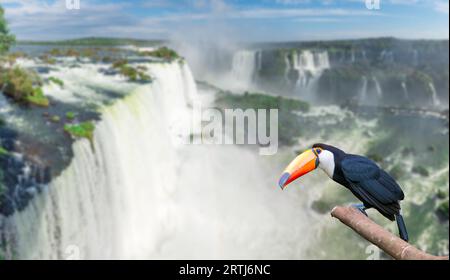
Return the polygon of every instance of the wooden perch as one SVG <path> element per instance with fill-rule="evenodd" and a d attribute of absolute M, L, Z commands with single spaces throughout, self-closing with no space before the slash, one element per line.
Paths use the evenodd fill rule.
<path fill-rule="evenodd" d="M 372 243 L 397 260 L 448 260 L 449 256 L 436 256 L 428 254 L 420 250 L 391 233 L 371 220 L 355 208 L 351 207 L 336 206 L 331 212 L 331 216 L 336 218 L 367 240 Z"/>

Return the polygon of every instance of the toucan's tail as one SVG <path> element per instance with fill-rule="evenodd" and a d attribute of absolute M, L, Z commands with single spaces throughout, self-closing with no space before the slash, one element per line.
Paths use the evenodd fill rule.
<path fill-rule="evenodd" d="M 407 242 L 408 242 L 409 239 L 405 223 L 401 214 L 400 213 L 395 215 L 395 218 L 398 226 L 400 238 Z"/>

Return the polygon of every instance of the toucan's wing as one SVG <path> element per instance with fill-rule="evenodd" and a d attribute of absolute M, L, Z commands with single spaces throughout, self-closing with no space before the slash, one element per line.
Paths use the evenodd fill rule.
<path fill-rule="evenodd" d="M 378 167 L 374 162 L 367 158 L 355 155 L 349 155 L 342 160 L 341 165 L 344 176 L 353 188 L 370 202 L 374 207 L 380 204 L 384 205 L 388 205 L 403 199 L 404 195 L 400 187 L 390 175 Z"/>

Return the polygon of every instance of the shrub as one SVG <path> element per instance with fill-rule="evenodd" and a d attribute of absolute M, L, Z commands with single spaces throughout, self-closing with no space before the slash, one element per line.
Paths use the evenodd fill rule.
<path fill-rule="evenodd" d="M 38 87 L 40 88 L 35 88 L 32 92 L 32 93 L 26 96 L 26 100 L 28 104 L 31 104 L 42 107 L 48 107 L 49 105 L 49 101 L 45 95 L 43 93 L 42 88 Z"/>
<path fill-rule="evenodd" d="M 139 66 L 135 68 L 129 65 L 127 60 L 125 59 L 122 59 L 115 61 L 112 65 L 113 68 L 118 70 L 120 74 L 126 77 L 131 81 L 136 82 L 136 81 L 145 82 L 149 82 L 151 81 L 151 77 L 144 72 L 147 69 L 140 66 Z"/>
<path fill-rule="evenodd" d="M 15 43 L 15 37 L 9 33 L 9 29 L 8 29 L 6 21 L 4 17 L 4 11 L 2 7 L 0 5 L 0 54 L 2 54 L 6 52 L 10 49 L 11 45 Z"/>
<path fill-rule="evenodd" d="M 438 204 L 436 211 L 441 215 L 447 219 L 449 218 L 449 199 L 442 201 Z"/>
<path fill-rule="evenodd" d="M 177 52 L 164 46 L 156 50 L 152 51 L 145 51 L 140 53 L 140 55 L 144 56 L 148 56 L 157 57 L 163 59 L 172 61 L 173 60 L 179 59 L 180 57 Z"/>
<path fill-rule="evenodd" d="M 42 61 L 43 62 L 47 64 L 54 65 L 56 63 L 56 59 L 53 58 L 46 54 L 44 55 L 43 55 L 39 57 Z"/>
<path fill-rule="evenodd" d="M 76 113 L 69 111 L 71 112 L 67 112 L 66 114 L 66 118 L 69 120 L 74 120 L 76 116 Z"/>
<path fill-rule="evenodd" d="M 65 86 L 64 85 L 64 82 L 61 80 L 55 77 L 50 77 L 49 76 L 48 81 L 56 84 L 60 86 L 61 87 Z"/>
<path fill-rule="evenodd" d="M 64 131 L 75 137 L 81 138 L 85 138 L 91 141 L 93 140 L 93 133 L 95 129 L 95 125 L 92 122 L 88 121 L 87 122 L 83 122 L 78 124 L 66 124 L 64 127 Z"/>
<path fill-rule="evenodd" d="M 28 72 L 23 69 L 19 67 L 16 67 L 5 70 L 3 74 L 0 78 L 0 84 L 2 87 L 5 86 L 4 93 L 7 96 L 11 98 L 16 102 L 28 105 L 33 105 L 45 107 L 49 106 L 49 100 L 45 96 L 41 88 L 35 85 L 39 83 L 38 78 L 32 73 Z"/>

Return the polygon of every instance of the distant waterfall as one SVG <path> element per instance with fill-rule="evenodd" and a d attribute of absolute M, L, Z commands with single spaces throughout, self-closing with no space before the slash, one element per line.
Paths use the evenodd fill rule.
<path fill-rule="evenodd" d="M 372 79 L 374 83 L 375 89 L 378 99 L 384 98 L 383 97 L 383 92 L 380 84 L 377 78 L 378 77 L 373 76 Z"/>
<path fill-rule="evenodd" d="M 405 81 L 402 81 L 401 84 L 402 89 L 405 100 L 411 101 L 410 100 L 409 95 L 406 83 Z"/>
<path fill-rule="evenodd" d="M 362 79 L 362 85 L 359 94 L 359 103 L 362 104 L 366 102 L 367 98 L 368 80 L 366 76 L 363 76 Z"/>
<path fill-rule="evenodd" d="M 307 50 L 303 50 L 299 52 L 295 51 L 292 54 L 292 62 L 287 64 L 291 69 L 298 72 L 298 78 L 295 84 L 296 89 L 308 93 L 311 91 L 323 71 L 324 70 L 330 68 L 329 58 L 327 52 L 314 52 Z"/>
<path fill-rule="evenodd" d="M 437 95 L 437 94 L 434 84 L 430 82 L 428 85 L 429 85 L 430 90 L 432 94 L 432 105 L 434 106 L 438 106 L 440 105 L 440 101 Z"/>
<path fill-rule="evenodd" d="M 259 63 L 257 60 L 257 54 L 255 51 L 245 50 L 240 50 L 234 54 L 232 62 L 231 77 L 234 80 L 230 82 L 237 83 L 241 87 L 251 87 L 254 83 L 256 72 L 258 68 Z"/>
<path fill-rule="evenodd" d="M 7 222 L 11 238 L 6 243 L 13 247 L 14 255 L 21 259 L 184 259 L 218 259 L 303 258 L 320 225 L 312 219 L 308 190 L 303 190 L 300 197 L 280 192 L 273 183 L 279 172 L 273 163 L 265 165 L 263 158 L 250 150 L 235 146 L 197 145 L 181 145 L 179 140 L 185 139 L 191 113 L 188 104 L 191 98 L 197 98 L 196 87 L 187 65 L 177 63 L 148 64 L 148 71 L 154 80 L 151 84 L 142 86 L 114 104 L 103 109 L 101 121 L 97 124 L 92 145 L 86 140 L 79 140 L 73 145 L 74 157 L 69 167 L 32 201 L 28 208 L 9 217 Z"/>

